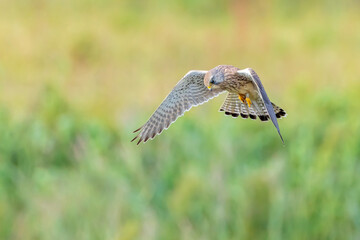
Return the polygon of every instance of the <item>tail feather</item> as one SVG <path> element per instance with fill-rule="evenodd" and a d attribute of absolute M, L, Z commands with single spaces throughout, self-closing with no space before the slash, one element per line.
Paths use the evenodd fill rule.
<path fill-rule="evenodd" d="M 287 114 L 282 108 L 278 106 L 273 103 L 272 104 L 273 108 L 277 118 L 281 119 L 282 117 L 286 117 L 287 115 Z"/>
<path fill-rule="evenodd" d="M 270 120 L 270 116 L 262 98 L 261 98 L 259 94 L 256 98 L 252 99 L 251 99 L 253 104 L 252 105 L 257 115 L 261 121 L 266 121 Z M 272 104 L 273 108 L 276 115 L 276 118 L 281 118 L 284 116 L 286 116 L 286 112 L 281 108 L 273 103 Z"/>
<path fill-rule="evenodd" d="M 231 115 L 231 116 L 236 118 L 237 117 L 240 115 L 240 100 L 238 99 L 238 95 L 234 93 L 228 93 L 227 97 L 224 102 L 220 109 L 220 111 L 224 111 L 226 115 Z"/>
<path fill-rule="evenodd" d="M 258 117 L 262 121 L 269 121 L 270 117 L 263 101 L 259 95 L 257 98 L 251 99 L 252 104 L 250 108 L 246 103 L 242 103 L 238 97 L 238 94 L 234 93 L 228 93 L 226 98 L 219 111 L 224 111 L 225 114 L 236 118 L 236 117 L 240 116 L 243 118 L 249 118 L 254 120 Z M 286 116 L 286 112 L 280 107 L 272 103 L 273 108 L 277 118 L 281 118 Z"/>
<path fill-rule="evenodd" d="M 258 116 L 261 121 L 267 121 L 271 118 L 270 117 L 267 110 L 265 105 L 262 99 L 258 94 L 256 97 L 257 98 L 251 99 L 252 103 L 257 116 Z"/>
<path fill-rule="evenodd" d="M 243 117 L 246 118 L 251 117 L 249 118 L 255 120 L 257 117 L 256 110 L 252 107 L 250 107 L 246 104 L 241 102 L 241 108 L 242 112 L 241 113 L 247 117 Z"/>

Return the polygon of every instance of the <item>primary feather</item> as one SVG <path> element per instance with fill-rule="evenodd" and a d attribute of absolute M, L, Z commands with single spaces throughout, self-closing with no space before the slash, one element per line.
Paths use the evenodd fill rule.
<path fill-rule="evenodd" d="M 201 104 L 218 95 L 222 90 L 209 91 L 204 84 L 204 77 L 207 71 L 191 71 L 182 78 L 170 93 L 156 110 L 145 124 L 137 130 L 139 133 L 132 141 L 139 138 L 137 145 L 143 141 L 145 142 L 159 134 L 165 129 L 167 129 L 176 119 L 184 114 L 184 112 L 190 110 L 194 106 Z"/>

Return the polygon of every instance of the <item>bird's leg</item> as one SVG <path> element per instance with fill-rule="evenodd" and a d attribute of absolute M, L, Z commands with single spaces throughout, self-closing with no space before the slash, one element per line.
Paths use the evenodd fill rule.
<path fill-rule="evenodd" d="M 239 94 L 238 96 L 242 103 L 246 103 L 245 102 L 246 97 L 243 95 Z"/>
<path fill-rule="evenodd" d="M 246 98 L 245 99 L 249 107 L 251 107 L 252 102 L 251 101 L 249 97 L 249 94 L 246 94 Z"/>
<path fill-rule="evenodd" d="M 245 104 L 246 102 L 250 108 L 251 107 L 251 103 L 252 105 L 250 98 L 249 99 L 249 94 L 246 94 L 246 96 L 241 94 L 237 95 L 239 96 L 239 98 L 242 102 L 243 103 Z"/>

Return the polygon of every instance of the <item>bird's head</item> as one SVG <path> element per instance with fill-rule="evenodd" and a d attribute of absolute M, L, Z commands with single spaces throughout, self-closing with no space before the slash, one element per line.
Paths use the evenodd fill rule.
<path fill-rule="evenodd" d="M 205 74 L 204 81 L 204 85 L 210 90 L 220 88 L 219 84 L 223 83 L 224 79 L 224 75 L 223 72 L 219 71 L 215 69 L 213 69 L 209 71 Z"/>

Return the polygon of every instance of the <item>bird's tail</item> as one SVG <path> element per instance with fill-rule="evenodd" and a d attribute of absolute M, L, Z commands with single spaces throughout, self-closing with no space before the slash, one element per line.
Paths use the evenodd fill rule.
<path fill-rule="evenodd" d="M 255 98 L 251 98 L 252 103 L 250 108 L 246 103 L 242 103 L 238 97 L 237 93 L 228 93 L 228 95 L 220 109 L 220 111 L 224 111 L 226 115 L 230 115 L 234 117 L 240 116 L 243 118 L 247 118 L 256 119 L 257 117 L 262 121 L 269 121 L 270 117 L 261 97 Z M 272 104 L 273 108 L 277 118 L 281 118 L 286 116 L 286 112 L 281 108 L 273 103 Z"/>
<path fill-rule="evenodd" d="M 278 106 L 273 103 L 272 104 L 273 108 L 277 118 L 281 119 L 282 117 L 286 117 L 287 115 L 287 113 L 282 108 Z"/>
<path fill-rule="evenodd" d="M 234 93 L 228 93 L 228 94 L 223 104 L 220 109 L 220 111 L 224 111 L 226 115 L 231 115 L 231 116 L 236 118 L 237 117 L 240 115 L 240 106 L 241 102 L 238 98 L 238 95 Z"/>

